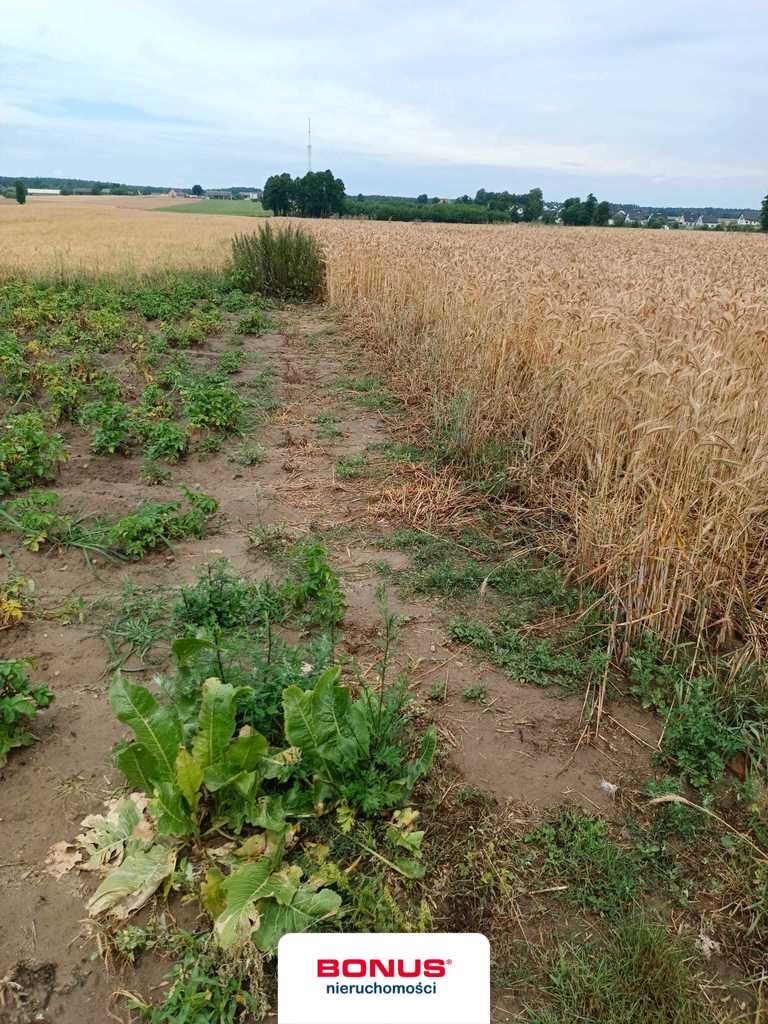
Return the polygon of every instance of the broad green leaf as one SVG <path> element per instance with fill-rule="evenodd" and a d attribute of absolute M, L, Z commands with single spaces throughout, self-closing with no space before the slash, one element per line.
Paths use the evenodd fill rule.
<path fill-rule="evenodd" d="M 258 733 L 252 732 L 235 739 L 226 749 L 222 760 L 207 767 L 204 772 L 204 780 L 209 792 L 216 792 L 234 783 L 243 797 L 250 797 L 261 777 L 260 767 L 268 749 L 268 743 L 265 737 Z"/>
<path fill-rule="evenodd" d="M 155 799 L 150 802 L 151 813 L 158 819 L 158 831 L 163 834 L 182 837 L 192 834 L 195 830 L 195 821 L 189 811 L 181 793 L 173 783 L 161 783 L 156 789 Z"/>
<path fill-rule="evenodd" d="M 238 780 L 245 774 L 237 765 L 224 762 L 207 767 L 203 774 L 206 787 L 211 793 L 215 793 Z"/>
<path fill-rule="evenodd" d="M 159 773 L 156 762 L 142 745 L 135 742 L 118 744 L 115 749 L 114 756 L 115 765 L 124 776 L 132 789 L 139 789 L 148 794 L 152 794 Z"/>
<path fill-rule="evenodd" d="M 216 678 L 210 678 L 204 682 L 202 690 L 202 700 L 198 720 L 197 732 L 192 741 L 192 755 L 203 770 L 221 761 L 234 732 L 235 724 L 234 687 Z"/>
<path fill-rule="evenodd" d="M 171 648 L 174 658 L 181 669 L 189 669 L 192 658 L 197 654 L 204 650 L 210 650 L 215 647 L 211 641 L 199 638 L 189 637 L 178 637 L 171 643 Z"/>
<path fill-rule="evenodd" d="M 304 691 L 295 686 L 286 688 L 283 694 L 285 733 L 289 742 L 301 749 L 303 759 L 316 768 L 331 763 L 337 766 L 352 767 L 367 750 L 367 733 L 365 737 L 365 745 L 360 745 L 365 736 L 359 733 L 359 719 L 356 715 L 354 727 L 351 718 L 352 701 L 346 687 L 336 685 L 340 676 L 340 668 L 332 668 L 323 673 L 316 682 L 312 690 Z"/>
<path fill-rule="evenodd" d="M 214 930 L 220 946 L 225 949 L 231 949 L 243 945 L 248 939 L 260 916 L 259 902 L 274 895 L 275 885 L 271 879 L 272 863 L 266 859 L 254 864 L 250 864 L 236 870 L 222 883 L 226 902 L 225 908 L 215 921 Z"/>
<path fill-rule="evenodd" d="M 224 755 L 224 759 L 227 763 L 235 765 L 243 771 L 252 771 L 258 767 L 268 750 L 268 742 L 262 734 L 254 732 L 244 735 L 238 736 L 227 748 Z"/>
<path fill-rule="evenodd" d="M 111 871 L 98 888 L 88 903 L 89 915 L 94 918 L 108 911 L 111 916 L 122 920 L 142 907 L 175 868 L 176 850 L 158 844 L 145 851 L 138 849 L 129 852 L 120 866 Z"/>
<path fill-rule="evenodd" d="M 178 788 L 186 800 L 193 813 L 196 811 L 200 797 L 200 790 L 203 780 L 203 773 L 198 763 L 185 748 L 181 747 L 177 753 L 176 762 L 176 779 Z"/>
<path fill-rule="evenodd" d="M 271 901 L 264 907 L 258 927 L 253 936 L 253 940 L 259 949 L 267 953 L 275 950 L 280 939 L 285 934 L 308 931 L 314 928 L 322 921 L 336 915 L 341 905 L 342 900 L 339 894 L 329 889 L 322 889 L 316 892 L 305 886 L 296 891 L 289 904 L 284 905 Z"/>
<path fill-rule="evenodd" d="M 181 725 L 174 709 L 161 706 L 149 691 L 118 676 L 110 687 L 110 702 L 117 719 L 132 729 L 138 742 L 155 763 L 157 772 L 156 782 L 172 782 L 175 778 L 175 758 L 182 741 Z"/>
<path fill-rule="evenodd" d="M 426 871 L 424 865 L 417 861 L 409 858 L 396 858 L 395 863 L 398 869 L 402 875 L 410 879 L 417 880 L 424 878 Z"/>

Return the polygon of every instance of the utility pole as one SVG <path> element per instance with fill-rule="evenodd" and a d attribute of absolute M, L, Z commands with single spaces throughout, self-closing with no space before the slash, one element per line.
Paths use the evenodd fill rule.
<path fill-rule="evenodd" d="M 307 157 L 307 164 L 308 172 L 312 172 L 312 151 L 311 128 L 311 118 L 308 118 L 308 130 Z"/>

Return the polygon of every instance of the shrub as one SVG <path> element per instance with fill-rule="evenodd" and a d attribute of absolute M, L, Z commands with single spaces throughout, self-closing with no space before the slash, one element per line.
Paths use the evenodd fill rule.
<path fill-rule="evenodd" d="M 325 261 L 321 246 L 316 238 L 301 228 L 289 226 L 275 232 L 268 223 L 261 226 L 259 231 L 250 235 L 235 236 L 232 243 L 232 273 L 236 284 L 244 290 L 278 298 L 309 301 L 322 299 L 325 292 Z"/>
<path fill-rule="evenodd" d="M 40 480 L 51 480 L 56 477 L 60 463 L 66 459 L 61 435 L 47 433 L 42 418 L 38 413 L 31 412 L 6 418 L 0 425 L 0 494 L 6 494 L 31 485 Z"/>

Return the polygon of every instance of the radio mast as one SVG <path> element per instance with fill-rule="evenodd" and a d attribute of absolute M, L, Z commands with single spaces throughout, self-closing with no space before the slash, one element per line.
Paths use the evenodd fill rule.
<path fill-rule="evenodd" d="M 308 118 L 307 153 L 307 164 L 308 172 L 312 172 L 312 151 L 311 128 L 311 118 Z"/>

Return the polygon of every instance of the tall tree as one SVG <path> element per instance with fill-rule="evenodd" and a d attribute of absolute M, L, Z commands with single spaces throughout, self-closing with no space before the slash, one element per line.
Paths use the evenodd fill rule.
<path fill-rule="evenodd" d="M 592 225 L 595 221 L 595 213 L 598 205 L 596 197 L 593 193 L 589 193 L 585 201 L 582 206 L 580 223 L 584 225 Z"/>
<path fill-rule="evenodd" d="M 600 226 L 606 226 L 610 218 L 610 204 L 606 201 L 602 201 L 596 205 L 594 213 L 593 224 Z"/>
<path fill-rule="evenodd" d="M 583 214 L 582 210 L 584 205 L 578 197 L 570 197 L 565 200 L 561 212 L 561 218 L 564 225 L 575 225 L 583 223 Z"/>
<path fill-rule="evenodd" d="M 25 204 L 27 196 L 27 188 L 25 183 L 21 180 L 17 180 L 15 183 L 15 197 L 18 204 Z"/>
<path fill-rule="evenodd" d="M 294 201 L 296 189 L 291 175 L 286 172 L 279 175 L 272 175 L 266 181 L 263 192 L 262 204 L 265 209 L 272 210 L 276 216 L 284 216 L 291 212 L 291 208 Z"/>
<path fill-rule="evenodd" d="M 761 210 L 761 215 L 760 222 L 762 231 L 768 232 L 768 196 L 767 194 L 762 203 Z"/>
<path fill-rule="evenodd" d="M 528 193 L 523 202 L 523 220 L 527 222 L 537 221 L 542 217 L 544 209 L 543 196 L 543 191 L 539 188 L 533 188 Z"/>
<path fill-rule="evenodd" d="M 199 197 L 203 195 L 204 191 L 201 185 L 195 184 L 191 190 L 192 194 Z"/>

